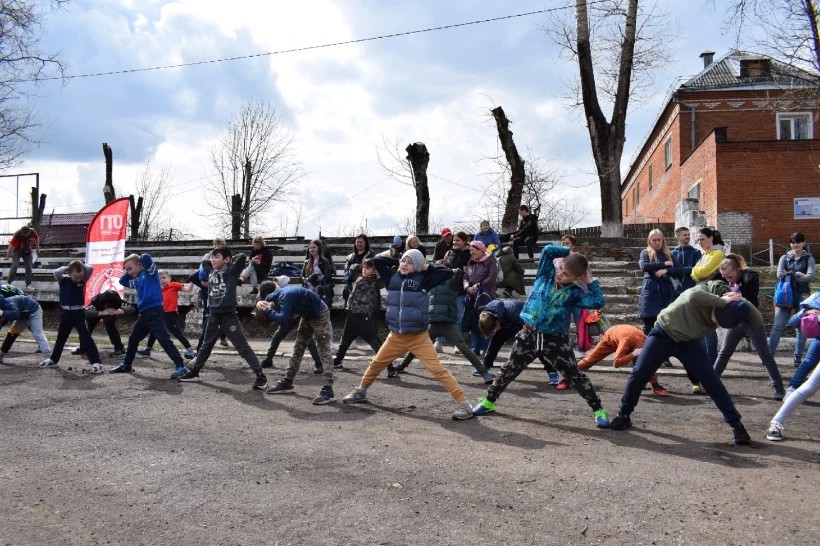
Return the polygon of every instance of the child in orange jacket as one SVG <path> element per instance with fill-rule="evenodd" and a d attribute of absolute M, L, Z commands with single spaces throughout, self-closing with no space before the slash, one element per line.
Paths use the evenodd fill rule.
<path fill-rule="evenodd" d="M 636 359 L 647 338 L 641 330 L 633 326 L 624 324 L 613 326 L 606 330 L 600 341 L 579 363 L 579 367 L 582 371 L 586 371 L 609 355 L 615 353 L 613 366 L 617 368 L 625 366 Z M 653 394 L 661 396 L 669 396 L 668 391 L 659 384 L 657 373 L 651 375 L 650 382 Z"/>

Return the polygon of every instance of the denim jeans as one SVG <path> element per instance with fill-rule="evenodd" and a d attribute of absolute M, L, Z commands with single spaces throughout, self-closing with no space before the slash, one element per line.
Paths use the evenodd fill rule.
<path fill-rule="evenodd" d="M 131 368 L 139 343 L 151 333 L 177 368 L 184 365 L 183 359 L 170 337 L 163 308 L 160 306 L 149 309 L 140 312 L 129 336 L 125 357 L 122 364 L 126 368 Z"/>
<path fill-rule="evenodd" d="M 802 385 L 817 366 L 818 362 L 820 362 L 820 339 L 813 339 L 800 366 L 795 371 L 788 385 L 788 386 L 796 389 Z"/>
<path fill-rule="evenodd" d="M 777 349 L 782 333 L 788 322 L 791 312 L 790 308 L 777 307 L 775 311 L 774 323 L 769 338 L 769 350 L 774 355 Z M 802 356 L 806 341 L 805 335 L 797 329 L 796 345 L 794 353 L 794 357 L 798 359 Z"/>

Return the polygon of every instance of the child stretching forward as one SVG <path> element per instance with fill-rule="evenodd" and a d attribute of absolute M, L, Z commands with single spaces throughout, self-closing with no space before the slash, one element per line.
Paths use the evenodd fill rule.
<path fill-rule="evenodd" d="M 179 291 L 190 292 L 194 286 L 191 284 L 186 285 L 182 283 L 172 281 L 168 271 L 164 270 L 159 270 L 159 276 L 162 293 L 163 303 L 163 309 L 166 321 L 168 332 L 179 340 L 185 348 L 184 357 L 188 359 L 192 359 L 196 356 L 196 352 L 183 332 L 179 325 L 178 303 Z M 150 356 L 154 343 L 156 339 L 153 334 L 149 334 L 146 348 L 136 351 L 143 356 Z"/>
<path fill-rule="evenodd" d="M 67 265 L 54 270 L 53 274 L 59 285 L 59 296 L 61 308 L 61 313 L 57 337 L 51 357 L 44 360 L 38 365 L 43 368 L 49 368 L 58 367 L 60 358 L 65 344 L 72 329 L 77 329 L 82 345 L 86 348 L 88 359 L 92 364 L 91 373 L 98 374 L 103 372 L 97 347 L 90 334 L 86 324 L 84 300 L 85 296 L 85 283 L 91 276 L 93 272 L 93 267 L 84 265 L 79 260 L 74 260 Z"/>
<path fill-rule="evenodd" d="M 479 400 L 479 404 L 473 410 L 474 415 L 484 415 L 495 411 L 495 402 L 508 385 L 536 358 L 543 356 L 562 374 L 587 402 L 593 410 L 596 424 L 600 429 L 609 427 L 608 417 L 589 379 L 578 367 L 566 333 L 566 325 L 570 319 L 573 308 L 602 308 L 605 303 L 599 284 L 589 276 L 587 259 L 582 254 L 570 253 L 570 248 L 548 244 L 541 253 L 535 284 L 520 316 L 525 325 L 516 335 L 508 360 L 489 389 L 486 397 Z M 588 291 L 584 292 L 574 282 L 578 278 L 586 283 Z M 559 257 L 566 258 L 556 267 L 552 260 Z"/>
<path fill-rule="evenodd" d="M 240 275 L 246 264 L 246 255 L 239 253 L 233 261 L 231 250 L 227 247 L 213 249 L 210 260 L 213 268 L 208 278 L 208 301 L 210 312 L 206 328 L 203 344 L 189 370 L 177 379 L 182 382 L 199 381 L 199 373 L 209 357 L 222 330 L 241 356 L 250 366 L 256 377 L 252 389 L 262 390 L 267 387 L 267 379 L 255 354 L 248 343 L 236 310 L 236 289 Z"/>
<path fill-rule="evenodd" d="M 400 261 L 386 256 L 377 256 L 374 260 L 374 265 L 387 286 L 388 293 L 386 317 L 390 333 L 362 377 L 361 384 L 342 400 L 346 403 L 357 403 L 366 401 L 367 390 L 381 372 L 399 356 L 411 351 L 423 364 L 445 387 L 458 404 L 452 415 L 453 419 L 463 420 L 471 418 L 473 414 L 461 388 L 450 372 L 441 364 L 428 333 L 428 313 L 429 299 L 426 291 L 448 280 L 454 274 L 450 269 L 425 263 L 424 257 L 418 249 L 410 249 L 403 254 Z M 398 273 L 394 268 L 398 264 Z"/>
<path fill-rule="evenodd" d="M 579 366 L 581 370 L 586 371 L 612 353 L 616 354 L 612 365 L 616 368 L 626 366 L 635 360 L 640 352 L 646 340 L 646 335 L 639 329 L 630 325 L 623 324 L 611 327 L 605 333 L 597 345 L 580 361 Z M 651 386 L 653 394 L 664 397 L 669 395 L 668 391 L 658 383 L 657 373 L 653 373 L 650 379 Z"/>
<path fill-rule="evenodd" d="M 163 302 L 157 267 L 149 254 L 145 253 L 140 256 L 132 254 L 125 258 L 124 263 L 125 274 L 120 279 L 121 285 L 135 290 L 137 295 L 137 307 L 139 315 L 133 326 L 132 331 L 129 337 L 124 361 L 119 365 L 111 369 L 109 373 L 129 373 L 133 372 L 132 365 L 139 343 L 150 333 L 154 335 L 175 366 L 175 370 L 171 378 L 177 378 L 186 371 L 182 357 L 170 338 L 167 328 L 163 308 Z M 125 314 L 123 309 L 118 309 L 114 312 L 118 315 Z"/>
<path fill-rule="evenodd" d="M 49 358 L 51 351 L 43 330 L 42 319 L 42 309 L 38 302 L 29 296 L 19 295 L 4 298 L 0 294 L 0 318 L 2 322 L 13 321 L 0 349 L 0 363 L 4 362 L 3 358 L 9 351 L 14 341 L 27 326 L 38 344 L 39 349 L 45 358 Z M 99 368 L 99 372 L 103 371 L 99 364 L 94 364 Z"/>

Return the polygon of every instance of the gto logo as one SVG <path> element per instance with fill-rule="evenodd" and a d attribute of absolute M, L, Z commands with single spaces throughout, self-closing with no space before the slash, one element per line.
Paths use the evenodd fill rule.
<path fill-rule="evenodd" d="M 100 224 L 100 231 L 102 235 L 117 235 L 121 233 L 123 225 L 123 219 L 122 215 L 103 215 L 99 218 Z"/>

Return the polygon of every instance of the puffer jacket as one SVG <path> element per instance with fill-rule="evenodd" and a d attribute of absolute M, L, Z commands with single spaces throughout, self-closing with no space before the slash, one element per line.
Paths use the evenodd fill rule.
<path fill-rule="evenodd" d="M 456 324 L 458 321 L 457 305 L 456 300 L 457 293 L 445 282 L 430 289 L 429 294 L 429 323 L 449 323 Z"/>
<path fill-rule="evenodd" d="M 395 271 L 399 263 L 397 259 L 384 256 L 377 256 L 374 260 L 374 265 L 387 286 L 387 308 L 386 317 L 388 326 L 391 331 L 399 334 L 425 332 L 429 325 L 429 303 L 428 290 L 445 282 L 453 276 L 453 271 L 447 267 L 428 265 L 427 270 L 422 272 L 417 271 L 405 276 Z"/>
<path fill-rule="evenodd" d="M 810 293 L 810 282 L 815 278 L 815 258 L 804 249 L 800 257 L 795 259 L 794 254 L 791 250 L 779 259 L 777 274 L 779 278 L 789 274 L 793 274 L 796 296 L 807 295 Z"/>
<path fill-rule="evenodd" d="M 571 319 L 572 309 L 577 307 L 600 309 L 606 304 L 597 279 L 587 285 L 588 292 L 584 293 L 580 287 L 573 283 L 559 287 L 555 281 L 555 267 L 552 260 L 557 257 L 566 257 L 570 252 L 569 248 L 550 244 L 544 247 L 541 254 L 535 283 L 522 311 L 521 318 L 525 325 L 541 333 L 552 335 L 565 333 Z"/>
<path fill-rule="evenodd" d="M 525 294 L 524 272 L 524 268 L 516 258 L 511 247 L 507 246 L 497 252 L 497 257 L 502 269 L 504 275 L 500 287 L 505 288 L 523 295 Z"/>
<path fill-rule="evenodd" d="M 497 273 L 498 267 L 497 262 L 492 254 L 486 254 L 480 261 L 470 260 L 465 268 L 463 283 L 465 289 L 470 286 L 480 284 L 483 292 L 486 292 L 492 299 L 496 298 Z"/>

